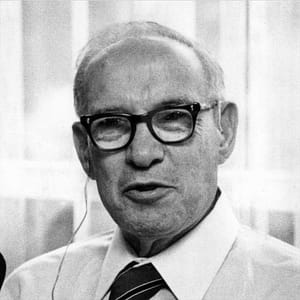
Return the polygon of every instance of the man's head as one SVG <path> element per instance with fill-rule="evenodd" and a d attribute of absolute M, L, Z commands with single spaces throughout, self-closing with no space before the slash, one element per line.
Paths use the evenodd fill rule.
<path fill-rule="evenodd" d="M 217 173 L 218 165 L 224 162 L 233 150 L 237 120 L 236 107 L 232 104 L 222 101 L 223 80 L 221 69 L 210 59 L 208 55 L 176 32 L 154 23 L 129 23 L 113 25 L 101 33 L 89 43 L 79 66 L 74 85 L 76 111 L 80 116 L 101 114 L 92 118 L 95 125 L 75 123 L 73 127 L 75 144 L 79 158 L 88 176 L 96 180 L 100 196 L 107 210 L 119 226 L 127 239 L 137 246 L 140 252 L 147 255 L 158 251 L 199 222 L 213 203 L 217 188 Z M 130 136 L 130 124 L 126 117 L 112 120 L 112 116 L 125 114 L 142 115 L 152 111 L 159 111 L 148 125 L 138 117 L 134 134 L 129 142 L 122 148 L 106 150 L 106 145 L 115 145 L 112 141 L 125 139 L 126 135 Z M 194 132 L 182 141 L 178 138 L 188 132 L 193 122 L 189 111 L 180 109 L 182 105 L 187 106 L 194 103 L 213 108 L 201 111 L 196 115 Z M 100 123 L 102 132 L 95 137 L 96 128 Z M 172 114 L 165 113 L 165 109 L 172 107 Z M 212 105 L 216 101 L 221 103 L 217 106 Z M 168 143 L 169 136 L 174 142 Z M 105 129 L 106 135 L 102 134 Z"/>

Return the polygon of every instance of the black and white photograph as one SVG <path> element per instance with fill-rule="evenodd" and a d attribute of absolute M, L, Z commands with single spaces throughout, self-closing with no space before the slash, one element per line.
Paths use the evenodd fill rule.
<path fill-rule="evenodd" d="M 0 300 L 300 300 L 300 0 L 4 0 L 0 0 Z"/>

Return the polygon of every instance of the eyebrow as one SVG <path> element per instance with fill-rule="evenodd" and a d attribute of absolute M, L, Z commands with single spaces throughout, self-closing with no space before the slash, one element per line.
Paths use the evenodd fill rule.
<path fill-rule="evenodd" d="M 156 105 L 159 107 L 161 107 L 173 105 L 179 105 L 190 104 L 194 102 L 186 97 L 179 97 L 177 98 L 173 98 L 164 100 Z"/>
<path fill-rule="evenodd" d="M 126 112 L 127 110 L 122 107 L 118 106 L 113 106 L 109 107 L 101 109 L 97 109 L 93 114 L 100 114 L 113 113 L 117 113 Z"/>
<path fill-rule="evenodd" d="M 174 98 L 176 97 L 172 98 L 166 99 L 158 103 L 151 109 L 149 111 L 154 109 L 161 108 L 174 105 L 174 106 L 178 105 L 191 104 L 196 101 L 193 101 L 190 99 L 186 97 L 180 97 Z M 93 114 L 97 114 L 116 113 L 130 113 L 127 109 L 121 106 L 112 106 L 105 108 L 96 110 Z"/>

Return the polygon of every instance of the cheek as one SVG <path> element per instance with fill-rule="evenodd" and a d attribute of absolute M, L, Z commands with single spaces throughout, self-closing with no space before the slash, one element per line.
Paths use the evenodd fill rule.
<path fill-rule="evenodd" d="M 219 137 L 218 131 L 215 125 L 215 121 L 211 115 L 209 119 L 208 117 L 205 122 L 199 122 L 196 127 L 194 136 L 196 141 L 197 147 L 197 151 L 194 152 L 194 159 L 200 163 L 197 167 L 202 171 L 209 172 L 215 169 L 218 164 Z M 198 160 L 197 158 L 198 155 Z"/>
<path fill-rule="evenodd" d="M 191 142 L 193 146 L 187 145 L 186 150 L 179 149 L 178 157 L 173 161 L 177 161 L 177 170 L 183 184 L 181 194 L 182 192 L 183 206 L 188 216 L 198 215 L 210 205 L 211 196 L 215 191 L 217 183 L 218 150 L 218 143 L 213 131 L 196 130 L 194 138 Z M 184 150 L 185 155 L 182 155 Z"/>
<path fill-rule="evenodd" d="M 92 153 L 92 161 L 93 167 L 99 193 L 103 202 L 107 202 L 111 203 L 116 196 L 118 192 L 117 190 L 119 177 L 122 172 L 124 161 L 122 157 L 120 157 L 122 153 L 116 153 L 113 155 L 108 155 L 97 152 Z"/>
<path fill-rule="evenodd" d="M 181 176 L 190 178 L 189 182 L 192 183 L 199 182 L 199 184 L 210 177 L 210 174 L 214 173 L 217 166 L 218 159 L 218 152 L 217 141 L 210 132 L 204 131 L 200 133 L 198 129 L 195 133 L 193 140 L 191 140 L 191 145 L 187 144 L 184 148 L 178 149 L 178 152 L 174 161 L 177 165 L 177 169 Z"/>

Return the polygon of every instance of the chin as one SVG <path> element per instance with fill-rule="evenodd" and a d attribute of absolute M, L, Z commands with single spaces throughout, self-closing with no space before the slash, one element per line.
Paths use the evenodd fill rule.
<path fill-rule="evenodd" d="M 178 226 L 173 224 L 167 223 L 157 223 L 154 221 L 149 224 L 145 223 L 141 224 L 135 224 L 131 223 L 131 225 L 126 231 L 138 238 L 143 239 L 158 239 L 166 237 L 170 237 L 174 235 L 178 230 L 176 230 Z"/>

